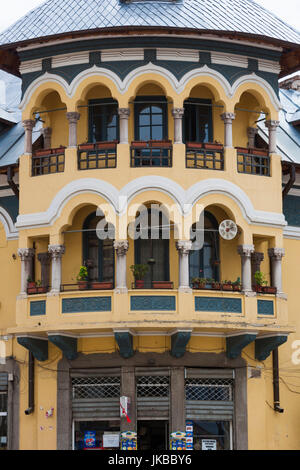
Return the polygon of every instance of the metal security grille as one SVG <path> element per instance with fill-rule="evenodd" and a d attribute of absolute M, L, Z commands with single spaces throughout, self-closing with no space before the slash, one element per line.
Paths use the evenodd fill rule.
<path fill-rule="evenodd" d="M 185 392 L 186 394 L 186 400 L 209 401 L 231 401 L 233 398 L 233 393 L 232 389 L 233 385 L 232 380 L 220 379 L 200 379 L 194 378 L 192 379 L 187 379 L 186 382 Z"/>
<path fill-rule="evenodd" d="M 234 416 L 234 375 L 232 370 L 194 369 L 186 369 L 185 390 L 186 415 L 187 419 L 191 419 L 207 421 L 232 421 Z"/>
<path fill-rule="evenodd" d="M 62 150 L 52 149 L 53 150 L 46 151 L 46 155 L 41 155 L 42 152 L 32 155 L 32 176 L 36 176 L 45 175 L 64 172 L 65 164 L 65 151 L 63 148 Z"/>
<path fill-rule="evenodd" d="M 186 168 L 200 169 L 213 170 L 217 170 L 224 171 L 224 150 L 216 151 L 208 151 L 200 149 L 188 148 L 186 152 Z"/>
<path fill-rule="evenodd" d="M 6 373 L 0 373 L 0 391 L 7 391 L 8 387 L 8 374 Z"/>
<path fill-rule="evenodd" d="M 77 377 L 72 379 L 72 394 L 74 399 L 97 398 L 107 398 L 118 397 L 120 396 L 121 384 L 120 377 L 101 376 L 99 377 Z"/>
<path fill-rule="evenodd" d="M 137 415 L 138 419 L 169 419 L 170 397 L 170 379 L 169 375 L 160 375 L 158 373 L 155 375 L 137 375 L 136 380 L 137 410 Z"/>
<path fill-rule="evenodd" d="M 120 408 L 121 380 L 120 375 L 98 375 L 94 376 L 86 376 L 82 377 L 78 376 L 72 378 L 72 407 L 73 419 L 78 420 L 95 420 L 120 419 Z"/>
<path fill-rule="evenodd" d="M 170 387 L 170 380 L 169 376 L 141 376 L 137 378 L 137 397 L 169 397 Z"/>
<path fill-rule="evenodd" d="M 237 168 L 239 173 L 243 173 L 264 176 L 270 176 L 270 157 L 267 155 L 257 155 L 245 153 L 242 153 L 238 151 L 237 156 Z"/>

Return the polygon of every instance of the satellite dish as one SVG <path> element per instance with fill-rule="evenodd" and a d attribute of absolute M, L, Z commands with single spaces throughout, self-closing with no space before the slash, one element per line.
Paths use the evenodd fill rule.
<path fill-rule="evenodd" d="M 231 220 L 223 220 L 219 226 L 219 233 L 223 239 L 227 240 L 231 240 L 234 239 L 237 234 L 238 230 L 237 226 L 235 222 Z"/>

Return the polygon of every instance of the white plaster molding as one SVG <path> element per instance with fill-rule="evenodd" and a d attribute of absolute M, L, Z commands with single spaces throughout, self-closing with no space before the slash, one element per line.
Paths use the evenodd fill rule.
<path fill-rule="evenodd" d="M 168 195 L 178 207 L 179 211 L 184 216 L 189 215 L 195 203 L 206 195 L 211 194 L 220 194 L 225 195 L 237 203 L 240 208 L 244 218 L 249 224 L 279 228 L 286 227 L 286 222 L 283 214 L 272 212 L 255 210 L 250 199 L 240 187 L 224 179 L 209 179 L 201 181 L 195 184 L 186 191 L 177 183 L 168 178 L 155 175 L 149 175 L 133 180 L 123 187 L 120 191 L 111 184 L 105 181 L 98 179 L 87 178 L 75 180 L 68 184 L 57 193 L 49 207 L 45 212 L 21 215 L 18 216 L 16 227 L 20 229 L 49 226 L 58 218 L 67 202 L 79 194 L 95 194 L 101 196 L 112 208 L 116 214 L 121 215 L 125 213 L 128 206 L 135 196 L 147 191 L 158 191 Z"/>
<path fill-rule="evenodd" d="M 158 55 L 156 56 L 158 61 L 176 61 L 199 62 L 199 50 L 187 49 L 164 48 L 158 48 L 156 54 Z"/>
<path fill-rule="evenodd" d="M 283 234 L 284 238 L 291 239 L 300 240 L 300 227 L 290 226 L 289 225 L 285 227 L 284 230 Z"/>
<path fill-rule="evenodd" d="M 101 50 L 101 62 L 122 61 L 131 61 L 138 60 L 143 61 L 144 59 L 144 49 L 142 48 L 129 48 L 125 49 L 107 49 Z"/>
<path fill-rule="evenodd" d="M 0 221 L 3 225 L 6 235 L 7 240 L 16 240 L 19 238 L 19 234 L 17 229 L 10 215 L 4 208 L 0 207 Z"/>
<path fill-rule="evenodd" d="M 89 62 L 89 51 L 85 51 L 85 52 L 62 54 L 55 56 L 52 57 L 52 68 L 64 67 L 69 66 L 81 64 L 88 64 Z"/>

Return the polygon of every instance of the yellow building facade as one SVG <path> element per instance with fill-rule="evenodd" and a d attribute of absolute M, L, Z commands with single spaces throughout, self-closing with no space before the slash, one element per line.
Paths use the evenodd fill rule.
<path fill-rule="evenodd" d="M 297 352 L 300 325 L 298 320 L 299 236 L 287 228 L 282 199 L 283 174 L 282 157 L 276 146 L 276 130 L 279 124 L 278 76 L 286 48 L 278 39 L 244 37 L 189 35 L 182 31 L 151 30 L 143 26 L 141 30 L 93 31 L 71 37 L 58 34 L 37 42 L 34 38 L 14 42 L 23 83 L 21 105 L 25 147 L 14 168 L 20 191 L 17 223 L 4 208 L 0 210 L 1 234 L 0 255 L 4 269 L 1 274 L 1 336 L 0 393 L 7 398 L 6 423 L 7 440 L 2 439 L 2 447 L 25 449 L 81 449 L 89 446 L 88 436 L 97 448 L 117 448 L 119 432 L 137 432 L 137 449 L 168 450 L 171 432 L 185 432 L 187 449 L 204 450 L 209 440 L 215 449 L 299 449 L 299 368 Z M 268 145 L 258 138 L 257 121 L 265 121 Z M 38 123 L 43 123 L 42 137 L 32 146 L 32 135 Z M 137 8 L 138 2 L 120 3 L 120 8 Z M 133 277 L 133 265 L 136 271 L 144 267 L 144 275 Z"/>

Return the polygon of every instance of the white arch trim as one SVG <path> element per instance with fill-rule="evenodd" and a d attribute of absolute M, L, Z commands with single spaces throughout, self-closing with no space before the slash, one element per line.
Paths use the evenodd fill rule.
<path fill-rule="evenodd" d="M 188 215 L 197 201 L 201 202 L 200 199 L 209 194 L 222 194 L 227 196 L 237 203 L 240 208 L 244 218 L 249 224 L 282 228 L 286 226 L 286 222 L 283 214 L 279 213 L 255 210 L 250 199 L 240 187 L 224 179 L 209 179 L 198 182 L 187 190 L 185 190 L 177 183 L 168 178 L 152 175 L 137 178 L 126 185 L 120 190 L 108 183 L 99 179 L 86 178 L 73 181 L 60 190 L 56 195 L 47 211 L 43 212 L 23 215 L 18 216 L 16 227 L 22 229 L 50 226 L 58 219 L 63 209 L 69 200 L 80 194 L 96 194 L 100 196 L 112 207 L 114 212 L 118 215 L 124 214 L 129 204 L 136 195 L 152 190 L 164 193 L 168 195 L 178 207 L 182 215 Z"/>
<path fill-rule="evenodd" d="M 7 240 L 17 240 L 19 237 L 18 231 L 10 215 L 4 208 L 0 207 L 0 221 L 2 224 L 4 228 L 6 235 Z"/>
<path fill-rule="evenodd" d="M 116 73 L 104 68 L 95 66 L 83 71 L 76 76 L 70 84 L 64 79 L 58 75 L 46 72 L 46 73 L 32 82 L 26 91 L 19 107 L 23 111 L 36 89 L 41 85 L 45 83 L 49 84 L 52 82 L 61 86 L 65 92 L 67 97 L 72 98 L 80 84 L 88 77 L 96 76 L 109 78 L 115 85 L 121 95 L 125 94 L 133 80 L 142 75 L 151 73 L 160 77 L 164 77 L 170 84 L 176 93 L 179 94 L 183 91 L 190 80 L 197 77 L 209 76 L 218 82 L 225 91 L 226 96 L 230 98 L 233 97 L 238 87 L 242 84 L 249 81 L 260 85 L 268 94 L 275 108 L 279 110 L 281 106 L 279 100 L 270 84 L 254 73 L 253 74 L 244 76 L 236 80 L 232 86 L 224 76 L 217 71 L 210 68 L 206 65 L 188 72 L 178 81 L 172 73 L 163 67 L 150 63 L 137 68 L 129 73 L 122 81 Z"/>

